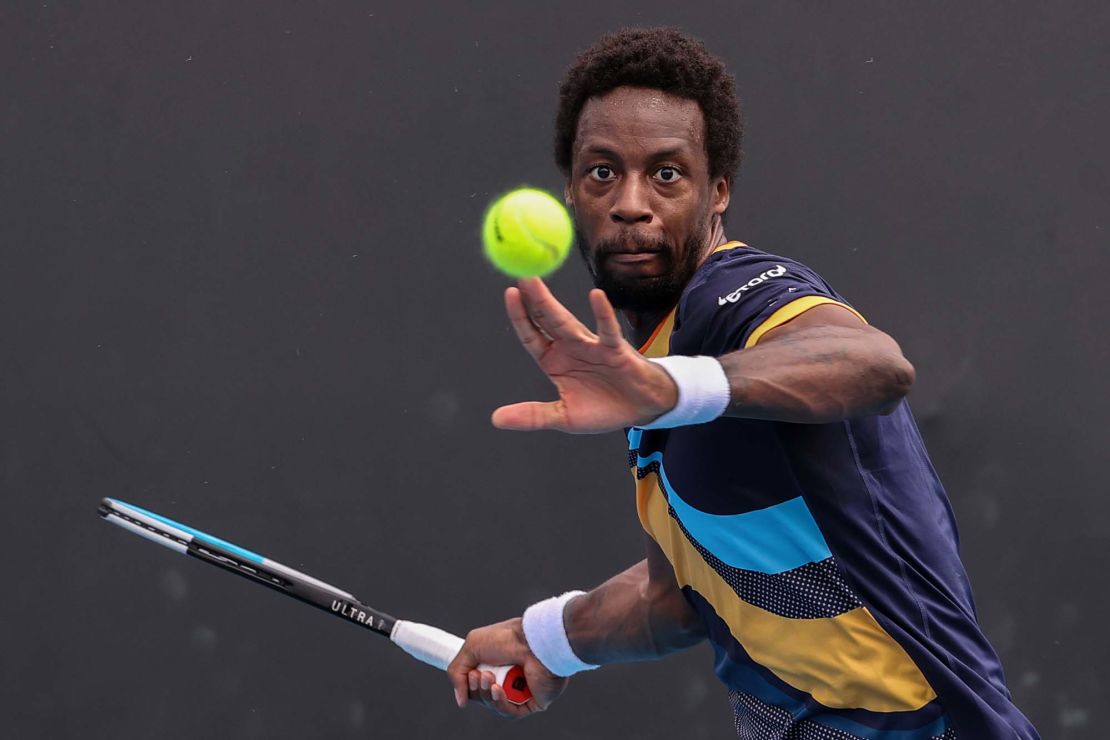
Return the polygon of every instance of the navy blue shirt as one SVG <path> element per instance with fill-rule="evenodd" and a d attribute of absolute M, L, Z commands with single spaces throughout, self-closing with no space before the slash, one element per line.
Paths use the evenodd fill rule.
<path fill-rule="evenodd" d="M 629 458 L 637 483 L 637 505 L 643 527 L 668 557 L 686 597 L 701 616 L 715 650 L 717 675 L 729 687 L 739 736 L 746 739 L 787 738 L 895 740 L 1037 738 L 1037 732 L 1011 701 L 999 660 L 978 625 L 970 587 L 958 553 L 958 537 L 950 503 L 931 464 L 907 404 L 903 401 L 893 413 L 826 424 L 795 424 L 733 418 L 667 430 L 629 429 Z M 718 248 L 698 270 L 675 308 L 641 351 L 646 355 L 720 355 L 756 345 L 763 334 L 820 304 L 835 304 L 855 312 L 821 277 L 800 263 L 734 242 Z"/>

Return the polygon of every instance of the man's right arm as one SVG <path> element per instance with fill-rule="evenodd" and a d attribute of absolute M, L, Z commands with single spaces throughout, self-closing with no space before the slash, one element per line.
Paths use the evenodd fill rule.
<path fill-rule="evenodd" d="M 655 542 L 647 537 L 647 557 L 586 594 L 568 602 L 563 613 L 563 620 L 571 648 L 580 660 L 596 665 L 654 659 L 691 647 L 705 638 L 705 632 L 696 614 L 683 595 L 668 561 Z M 564 690 L 566 681 L 550 673 L 532 653 L 524 636 L 520 617 L 471 631 L 463 647 L 448 669 L 460 707 L 470 700 L 480 701 L 503 716 L 517 717 L 544 710 Z M 511 705 L 504 698 L 504 693 L 491 685 L 492 674 L 480 674 L 476 669 L 480 663 L 522 665 L 535 697 L 522 707 Z"/>
<path fill-rule="evenodd" d="M 587 594 L 569 602 L 564 613 L 564 622 L 572 649 L 581 660 L 596 665 L 619 662 L 657 659 L 671 653 L 691 647 L 705 638 L 705 632 L 696 614 L 681 592 L 670 564 L 656 543 L 646 536 L 647 558 L 610 579 Z"/>

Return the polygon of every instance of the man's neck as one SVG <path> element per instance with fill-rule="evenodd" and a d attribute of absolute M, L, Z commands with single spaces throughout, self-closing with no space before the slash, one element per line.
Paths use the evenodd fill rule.
<path fill-rule="evenodd" d="M 629 340 L 635 348 L 640 349 L 647 341 L 657 326 L 673 310 L 669 308 L 664 310 L 643 312 L 637 311 L 623 310 L 621 313 L 629 326 Z"/>
<path fill-rule="evenodd" d="M 664 309 L 645 311 L 622 310 L 621 313 L 629 327 L 629 338 L 634 347 L 639 348 L 648 340 L 656 328 L 675 307 L 671 306 Z M 706 241 L 708 245 L 698 262 L 699 268 L 716 248 L 728 242 L 724 234 L 721 222 L 718 218 L 711 232 L 711 238 Z"/>

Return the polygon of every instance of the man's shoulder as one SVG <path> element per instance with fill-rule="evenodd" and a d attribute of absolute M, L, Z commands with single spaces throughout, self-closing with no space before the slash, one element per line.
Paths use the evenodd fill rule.
<path fill-rule="evenodd" d="M 670 348 L 675 354 L 721 354 L 746 347 L 753 336 L 757 337 L 767 330 L 818 304 L 831 302 L 848 305 L 821 276 L 797 260 L 736 243 L 714 252 L 699 268 L 685 290 L 675 313 Z"/>
<path fill-rule="evenodd" d="M 816 281 L 824 285 L 824 280 L 806 265 L 794 259 L 772 253 L 741 243 L 733 243 L 720 248 L 708 257 L 688 284 L 680 301 L 680 314 L 701 310 L 711 310 L 740 302 L 744 297 L 762 286 L 789 278 L 806 282 Z"/>

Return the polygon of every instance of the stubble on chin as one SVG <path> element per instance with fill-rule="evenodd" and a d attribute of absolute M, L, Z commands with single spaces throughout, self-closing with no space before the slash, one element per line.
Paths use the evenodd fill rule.
<path fill-rule="evenodd" d="M 651 312 L 668 310 L 676 305 L 683 291 L 699 265 L 705 239 L 699 235 L 688 239 L 680 255 L 676 258 L 676 249 L 664 239 L 654 243 L 641 243 L 642 248 L 659 248 L 660 257 L 665 263 L 664 268 L 660 274 L 648 277 L 620 276 L 608 268 L 606 257 L 618 248 L 619 244 L 602 242 L 592 247 L 578 231 L 576 240 L 581 255 L 596 287 L 603 291 L 612 305 L 619 310 L 638 312 Z"/>

